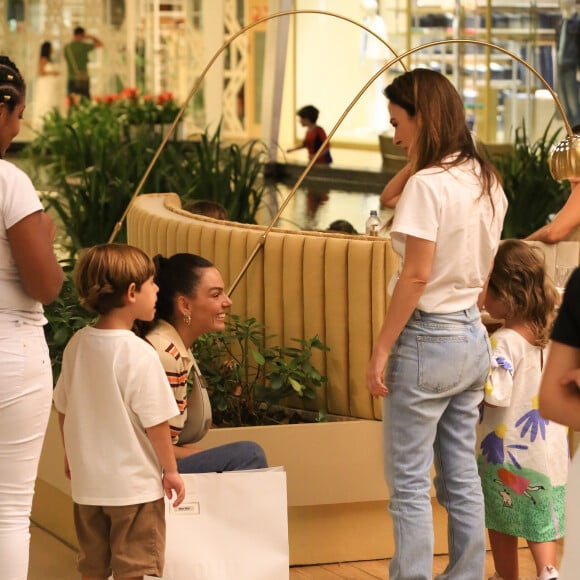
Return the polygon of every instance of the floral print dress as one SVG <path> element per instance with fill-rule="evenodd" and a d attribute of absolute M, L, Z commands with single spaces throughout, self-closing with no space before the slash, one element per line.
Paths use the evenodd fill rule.
<path fill-rule="evenodd" d="M 533 346 L 516 331 L 509 329 L 500 329 L 490 337 L 493 351 L 490 375 L 485 391 L 485 401 L 488 405 L 483 405 L 479 428 L 478 465 L 485 501 L 486 528 L 536 542 L 556 540 L 564 535 L 564 512 L 566 483 L 569 460 L 567 428 L 542 418 L 538 410 L 538 395 L 545 352 L 539 347 Z"/>

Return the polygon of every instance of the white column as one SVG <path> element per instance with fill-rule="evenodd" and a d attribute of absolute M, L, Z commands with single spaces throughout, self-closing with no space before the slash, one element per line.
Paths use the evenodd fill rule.
<path fill-rule="evenodd" d="M 219 48 L 224 44 L 224 0 L 214 0 L 204 4 L 202 29 L 203 41 L 203 68 L 212 59 Z M 223 106 L 224 63 L 222 54 L 213 65 L 206 76 L 203 84 L 206 119 L 206 124 L 210 127 L 210 131 L 214 130 L 221 119 Z"/>
<path fill-rule="evenodd" d="M 136 36 L 138 23 L 137 20 L 138 16 L 137 4 L 137 0 L 127 0 L 126 3 L 125 22 L 126 36 L 126 55 L 127 77 L 127 86 L 132 87 L 136 87 Z"/>
<path fill-rule="evenodd" d="M 285 71 L 288 46 L 288 37 L 291 15 L 269 20 L 267 24 L 262 101 L 261 138 L 267 144 L 269 149 L 270 161 L 276 161 L 280 129 L 280 117 L 281 113 Z M 292 0 L 269 0 L 269 13 L 283 12 L 292 9 Z"/>

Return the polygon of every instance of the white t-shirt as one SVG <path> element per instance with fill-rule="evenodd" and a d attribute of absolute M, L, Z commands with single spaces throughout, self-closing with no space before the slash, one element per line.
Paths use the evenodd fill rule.
<path fill-rule="evenodd" d="M 33 299 L 25 293 L 7 236 L 7 230 L 26 217 L 43 209 L 33 184 L 24 172 L 11 163 L 0 159 L 0 205 L 2 216 L 2 222 L 0 226 L 0 318 L 10 315 L 14 315 L 34 323 L 42 324 L 46 323 L 41 303 Z"/>
<path fill-rule="evenodd" d="M 447 169 L 431 168 L 421 170 L 409 178 L 396 208 L 391 234 L 393 248 L 403 262 L 407 235 L 435 242 L 436 246 L 431 274 L 417 306 L 419 310 L 431 313 L 449 313 L 469 308 L 475 304 L 490 270 L 499 242 L 504 218 L 507 208 L 507 200 L 500 185 L 492 186 L 493 210 L 488 196 L 481 197 L 481 185 L 478 178 L 479 168 L 477 162 L 467 161 L 458 166 Z M 394 280 L 390 290 L 394 287 Z"/>
<path fill-rule="evenodd" d="M 160 465 L 145 430 L 170 419 L 179 413 L 176 403 L 156 351 L 147 343 L 128 330 L 103 330 L 87 326 L 74 335 L 64 351 L 62 369 L 54 394 L 54 403 L 57 410 L 65 415 L 64 440 L 71 473 L 72 497 L 77 504 L 111 506 L 138 504 L 157 500 L 163 496 Z"/>

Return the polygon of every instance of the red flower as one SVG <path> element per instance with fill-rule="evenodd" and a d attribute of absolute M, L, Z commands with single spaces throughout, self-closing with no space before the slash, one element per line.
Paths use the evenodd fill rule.
<path fill-rule="evenodd" d="M 122 90 L 120 94 L 123 98 L 135 100 L 138 98 L 138 88 L 128 87 Z"/>
<path fill-rule="evenodd" d="M 160 93 L 157 97 L 157 103 L 161 105 L 165 104 L 165 103 L 173 101 L 173 96 L 171 92 L 167 91 L 166 92 Z"/>

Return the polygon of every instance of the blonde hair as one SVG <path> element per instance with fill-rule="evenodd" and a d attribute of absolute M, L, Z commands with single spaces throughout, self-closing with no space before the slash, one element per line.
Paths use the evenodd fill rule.
<path fill-rule="evenodd" d="M 494 263 L 489 282 L 489 288 L 506 307 L 508 318 L 518 318 L 527 323 L 534 336 L 536 346 L 544 347 L 549 339 L 549 334 L 558 298 L 554 285 L 546 270 L 544 256 L 541 250 L 521 240 L 513 239 L 501 241 Z"/>
<path fill-rule="evenodd" d="M 103 315 L 115 308 L 123 307 L 124 297 L 130 285 L 134 283 L 138 292 L 143 283 L 155 274 L 154 262 L 143 250 L 132 246 L 120 244 L 101 244 L 88 249 L 80 258 L 74 273 L 75 286 L 82 306 L 89 311 Z"/>

